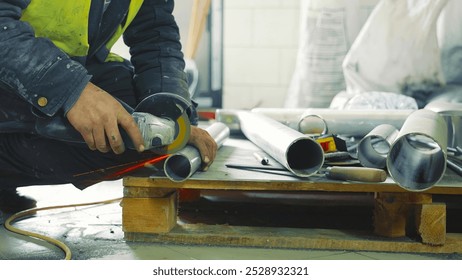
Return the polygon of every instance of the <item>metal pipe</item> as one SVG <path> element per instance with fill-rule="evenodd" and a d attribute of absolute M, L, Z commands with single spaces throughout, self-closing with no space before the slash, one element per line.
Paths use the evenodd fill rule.
<path fill-rule="evenodd" d="M 448 146 L 455 148 L 458 146 L 462 145 L 462 103 L 455 102 L 439 101 L 434 101 L 429 103 L 425 107 L 425 109 L 428 109 L 438 113 L 444 118 L 447 124 L 448 128 Z"/>
<path fill-rule="evenodd" d="M 446 170 L 448 134 L 447 124 L 442 116 L 428 109 L 423 109 L 414 112 L 407 118 L 391 148 L 387 158 L 387 168 L 391 176 L 395 182 L 405 189 L 411 191 L 423 191 L 429 189 L 439 181 L 443 176 Z"/>
<path fill-rule="evenodd" d="M 238 117 L 237 114 L 239 110 L 233 109 L 217 109 L 215 113 L 215 117 L 217 121 L 226 124 L 230 130 L 231 135 L 232 134 L 242 134 L 241 130 Z"/>
<path fill-rule="evenodd" d="M 322 166 L 324 162 L 324 153 L 321 145 L 310 137 L 299 132 L 277 121 L 265 116 L 247 111 L 238 111 L 237 114 L 242 132 L 247 138 L 271 156 L 295 175 L 299 177 L 307 177 L 316 173 Z"/>
<path fill-rule="evenodd" d="M 178 152 L 169 156 L 164 163 L 164 172 L 168 178 L 175 182 L 180 182 L 185 180 L 192 176 L 200 167 L 202 163 L 201 157 L 200 153 L 197 148 L 191 145 L 187 145 L 187 146 Z M 224 124 L 220 122 L 216 122 L 211 125 L 205 129 L 215 141 L 219 149 L 228 138 L 229 138 L 230 132 L 229 128 Z"/>
<path fill-rule="evenodd" d="M 460 162 L 457 158 L 453 157 L 448 157 L 447 162 L 447 166 L 451 169 L 457 174 L 460 176 L 462 176 L 462 166 Z"/>
<path fill-rule="evenodd" d="M 386 124 L 382 124 L 375 128 L 363 138 L 359 142 L 357 150 L 357 157 L 363 167 L 380 168 L 386 168 L 386 158 L 392 144 L 396 138 L 399 132 L 394 126 Z"/>
<path fill-rule="evenodd" d="M 301 117 L 303 116 L 308 109 L 306 108 L 292 108 L 288 109 L 284 108 L 255 108 L 251 110 L 252 113 L 256 113 L 264 115 L 281 123 L 295 130 L 299 131 L 299 125 Z"/>
<path fill-rule="evenodd" d="M 363 137 L 373 129 L 379 125 L 384 124 L 388 124 L 400 129 L 406 119 L 414 110 L 390 110 L 386 109 L 368 110 L 360 110 L 356 109 L 348 110 L 342 110 L 321 108 L 301 109 L 262 108 L 256 108 L 251 111 L 257 113 L 267 116 L 284 124 L 305 134 L 333 134 L 359 137 Z"/>
<path fill-rule="evenodd" d="M 325 133 L 361 137 L 363 137 L 377 126 L 383 124 L 388 124 L 400 129 L 406 119 L 414 110 L 386 110 L 382 109 L 378 110 L 343 110 L 321 109 L 311 109 L 306 111 L 299 121 L 300 131 L 304 133 L 309 133 L 312 131 L 316 133 L 319 129 L 320 119 L 325 125 Z"/>

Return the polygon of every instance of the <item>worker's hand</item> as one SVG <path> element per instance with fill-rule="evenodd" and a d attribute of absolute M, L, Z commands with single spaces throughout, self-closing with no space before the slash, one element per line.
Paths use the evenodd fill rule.
<path fill-rule="evenodd" d="M 190 137 L 188 143 L 196 147 L 199 151 L 201 155 L 202 163 L 202 171 L 206 171 L 213 161 L 215 159 L 218 147 L 217 143 L 215 141 L 206 130 L 204 130 L 195 126 L 191 126 L 191 132 Z"/>
<path fill-rule="evenodd" d="M 67 118 L 73 126 L 82 136 L 90 149 L 106 153 L 111 149 L 117 154 L 121 154 L 126 150 L 118 126 L 119 125 L 124 129 L 132 140 L 135 146 L 140 152 L 144 150 L 143 139 L 138 127 L 132 117 L 118 101 L 108 93 L 91 83 L 89 83 L 85 88 L 79 98 L 67 114 Z"/>

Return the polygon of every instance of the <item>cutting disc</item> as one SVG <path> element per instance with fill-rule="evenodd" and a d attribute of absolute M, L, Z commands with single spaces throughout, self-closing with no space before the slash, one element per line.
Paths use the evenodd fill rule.
<path fill-rule="evenodd" d="M 177 152 L 185 147 L 188 142 L 190 135 L 191 127 L 189 119 L 187 113 L 183 111 L 183 114 L 178 117 L 175 122 L 175 132 L 176 132 L 174 141 L 170 144 L 166 146 L 163 146 L 152 149 L 155 152 L 161 154 L 172 154 Z"/>
<path fill-rule="evenodd" d="M 175 138 L 172 143 L 166 146 L 157 147 L 150 150 L 160 154 L 170 154 L 178 151 L 185 147 L 189 139 L 191 129 L 189 118 L 187 114 L 187 109 L 192 105 L 187 100 L 178 95 L 170 93 L 163 92 L 161 93 L 157 93 L 150 96 L 141 101 L 135 109 L 136 112 L 144 112 L 149 113 L 158 117 L 166 118 L 175 121 Z"/>

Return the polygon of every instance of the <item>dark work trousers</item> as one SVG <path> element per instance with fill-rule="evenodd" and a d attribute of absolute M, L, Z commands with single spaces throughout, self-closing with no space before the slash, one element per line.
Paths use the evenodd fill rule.
<path fill-rule="evenodd" d="M 121 155 L 117 155 L 112 152 L 104 153 L 97 151 L 91 151 L 85 143 L 73 143 L 44 138 L 33 133 L 33 128 L 38 117 L 31 110 L 31 105 L 15 95 L 0 90 L 1 99 L 0 104 L 0 188 L 11 188 L 34 185 L 66 184 L 71 183 L 82 189 L 102 180 L 119 179 L 110 175 L 134 164 L 159 156 L 151 152 L 138 153 L 137 151 L 128 149 Z M 92 77 L 91 82 L 133 107 L 137 104 L 132 84 L 133 76 L 133 70 L 127 60 L 125 63 L 114 62 L 101 64 L 93 64 L 87 67 Z"/>

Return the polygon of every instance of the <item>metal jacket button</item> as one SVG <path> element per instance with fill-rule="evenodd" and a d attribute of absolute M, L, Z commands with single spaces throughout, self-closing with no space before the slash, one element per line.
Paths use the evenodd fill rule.
<path fill-rule="evenodd" d="M 39 97 L 37 102 L 40 107 L 44 107 L 46 106 L 48 102 L 47 98 L 43 97 Z"/>

